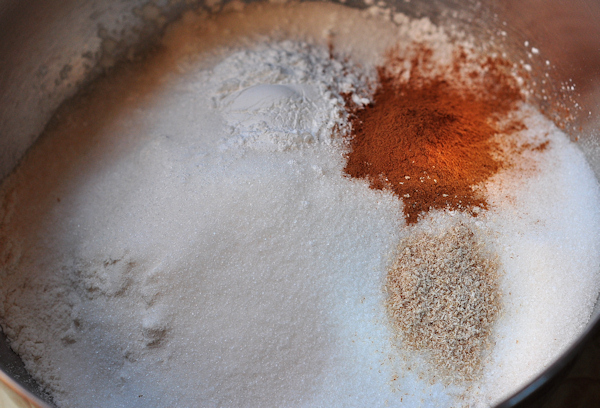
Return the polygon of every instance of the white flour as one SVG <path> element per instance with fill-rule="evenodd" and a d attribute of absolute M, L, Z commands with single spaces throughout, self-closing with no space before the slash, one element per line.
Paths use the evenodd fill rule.
<path fill-rule="evenodd" d="M 3 329 L 31 372 L 52 394 L 59 407 L 326 406 L 456 406 L 467 385 L 444 386 L 422 355 L 405 361 L 390 340 L 382 290 L 388 266 L 400 239 L 414 230 L 404 224 L 400 200 L 343 175 L 345 145 L 341 136 L 348 128 L 342 93 L 350 93 L 355 103 L 367 103 L 375 66 L 382 62 L 384 51 L 395 44 L 427 40 L 442 62 L 453 50 L 444 33 L 426 20 L 413 21 L 399 14 L 392 21 L 332 4 L 306 3 L 277 6 L 256 5 L 215 18 L 189 14 L 167 32 L 161 51 L 139 66 L 127 67 L 98 82 L 90 92 L 67 107 L 0 190 L 0 315 Z M 501 173 L 488 185 L 493 210 L 474 219 L 458 214 L 432 213 L 418 228 L 461 220 L 486 232 L 504 267 L 503 308 L 482 380 L 471 388 L 473 405 L 489 405 L 515 390 L 546 365 L 575 338 L 587 320 L 599 290 L 600 218 L 598 185 L 580 151 L 551 123 L 527 107 L 522 108 L 528 129 L 522 135 L 533 140 L 543 133 L 551 142 L 545 153 L 530 153 L 540 170 L 526 177 L 514 170 Z M 340 58 L 330 59 L 330 43 Z"/>

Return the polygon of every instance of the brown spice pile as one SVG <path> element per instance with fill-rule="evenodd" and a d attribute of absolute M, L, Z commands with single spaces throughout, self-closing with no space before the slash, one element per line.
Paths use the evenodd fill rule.
<path fill-rule="evenodd" d="M 499 311 L 498 262 L 488 254 L 470 229 L 465 224 L 459 224 L 437 235 L 421 233 L 404 240 L 399 247 L 399 254 L 387 277 L 387 290 L 389 295 L 387 309 L 404 344 L 413 349 L 428 351 L 437 367 L 451 376 L 469 380 L 479 371 L 483 351 L 488 347 L 492 325 Z"/>
<path fill-rule="evenodd" d="M 351 151 L 348 155 L 345 171 L 350 176 L 369 180 L 371 187 L 377 189 L 390 189 L 405 202 L 404 213 L 408 224 L 417 223 L 419 215 L 432 209 L 465 210 L 476 216 L 476 207 L 487 208 L 485 197 L 476 188 L 506 165 L 500 155 L 494 136 L 500 132 L 509 132 L 522 129 L 523 124 L 513 123 L 501 130 L 500 123 L 522 98 L 515 79 L 507 73 L 508 65 L 504 60 L 488 58 L 475 63 L 461 50 L 457 51 L 453 63 L 442 74 L 432 75 L 432 51 L 417 45 L 409 61 L 392 51 L 385 66 L 378 69 L 379 83 L 371 105 L 354 111 L 352 120 Z"/>

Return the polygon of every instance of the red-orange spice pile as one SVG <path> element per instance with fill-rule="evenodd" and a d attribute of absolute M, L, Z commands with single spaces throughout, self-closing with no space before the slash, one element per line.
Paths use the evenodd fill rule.
<path fill-rule="evenodd" d="M 423 47 L 417 47 L 409 62 L 393 52 L 389 53 L 387 65 L 378 69 L 379 82 L 371 104 L 353 112 L 352 122 L 351 150 L 347 158 L 346 173 L 353 177 L 367 179 L 373 189 L 390 189 L 404 201 L 404 215 L 409 224 L 417 222 L 419 215 L 432 209 L 448 209 L 469 211 L 476 216 L 476 207 L 487 208 L 485 197 L 476 187 L 506 166 L 494 137 L 501 131 L 505 132 L 522 128 L 522 124 L 514 123 L 508 128 L 500 129 L 500 123 L 523 97 L 514 78 L 506 73 L 507 63 L 500 59 L 488 58 L 469 68 L 474 62 L 468 61 L 464 51 L 457 52 L 452 65 L 443 73 L 431 76 L 431 51 Z"/>

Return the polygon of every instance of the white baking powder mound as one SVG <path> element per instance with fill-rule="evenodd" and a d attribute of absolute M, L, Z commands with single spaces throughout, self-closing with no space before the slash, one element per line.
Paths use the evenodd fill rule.
<path fill-rule="evenodd" d="M 554 360 L 579 334 L 589 318 L 600 287 L 600 194 L 598 185 L 581 152 L 550 122 L 526 104 L 520 110 L 526 125 L 519 137 L 535 140 L 541 135 L 550 142 L 546 150 L 525 152 L 537 170 L 523 173 L 516 167 L 501 172 L 487 184 L 490 208 L 475 218 L 452 212 L 432 212 L 416 226 L 406 226 L 401 201 L 390 193 L 370 189 L 367 182 L 348 178 L 343 172 L 348 145 L 343 138 L 349 127 L 345 97 L 359 105 L 369 103 L 376 75 L 375 67 L 384 61 L 385 51 L 397 44 L 426 43 L 440 62 L 452 54 L 454 45 L 444 31 L 427 21 L 313 2 L 278 5 L 256 4 L 244 7 L 237 3 L 217 16 L 191 12 L 167 29 L 160 47 L 143 62 L 120 67 L 61 108 L 47 130 L 0 189 L 0 321 L 13 349 L 22 357 L 29 372 L 48 390 L 59 407 L 288 407 L 487 406 L 512 393 Z M 424 355 L 407 353 L 395 343 L 386 312 L 384 284 L 399 241 L 426 225 L 456 225 L 457 219 L 478 229 L 501 263 L 502 312 L 493 330 L 492 343 L 479 378 L 469 383 L 444 381 Z"/>

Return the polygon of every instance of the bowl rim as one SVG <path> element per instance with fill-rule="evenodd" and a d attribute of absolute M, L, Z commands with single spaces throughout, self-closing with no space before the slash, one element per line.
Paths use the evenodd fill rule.
<path fill-rule="evenodd" d="M 55 408 L 54 406 L 49 404 L 38 397 L 32 392 L 28 390 L 23 386 L 15 379 L 4 371 L 5 370 L 0 369 L 0 381 L 7 387 L 12 391 L 25 402 L 37 408 Z"/>

